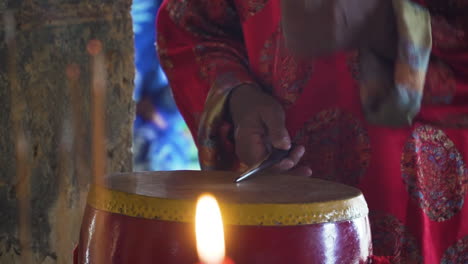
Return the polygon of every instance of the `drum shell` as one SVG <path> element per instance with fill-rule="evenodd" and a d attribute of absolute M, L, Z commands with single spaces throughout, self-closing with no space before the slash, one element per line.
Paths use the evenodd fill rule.
<path fill-rule="evenodd" d="M 367 259 L 371 254 L 371 241 L 370 228 L 367 216 L 349 220 L 336 222 L 305 225 L 287 226 L 251 226 L 225 225 L 226 247 L 226 255 L 236 263 L 246 264 L 263 263 L 276 263 L 280 264 L 291 263 L 299 264 L 304 263 L 366 263 Z M 79 244 L 75 251 L 74 263 L 158 263 L 171 264 L 197 263 L 194 229 L 194 223 L 148 219 L 100 210 L 88 205 L 86 209 L 82 226 Z"/>

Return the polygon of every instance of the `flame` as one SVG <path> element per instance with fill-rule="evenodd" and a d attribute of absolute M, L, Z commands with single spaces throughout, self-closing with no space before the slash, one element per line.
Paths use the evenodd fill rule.
<path fill-rule="evenodd" d="M 201 196 L 198 200 L 196 209 L 195 228 L 198 254 L 201 262 L 205 264 L 217 264 L 222 263 L 225 255 L 224 233 L 221 213 L 216 199 L 211 195 L 206 194 Z"/>

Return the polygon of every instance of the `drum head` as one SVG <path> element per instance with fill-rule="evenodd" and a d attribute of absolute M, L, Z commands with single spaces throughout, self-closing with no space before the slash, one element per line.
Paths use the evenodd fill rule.
<path fill-rule="evenodd" d="M 113 212 L 123 213 L 127 215 L 173 221 L 193 221 L 195 203 L 200 194 L 209 193 L 215 196 L 219 201 L 225 222 L 240 225 L 298 225 L 341 221 L 367 216 L 368 211 L 366 203 L 360 191 L 352 187 L 324 180 L 286 175 L 259 175 L 240 183 L 233 183 L 239 174 L 231 172 L 207 171 L 172 171 L 170 172 L 153 172 L 114 174 L 107 177 L 103 186 L 92 186 L 88 202 L 92 206 Z"/>
<path fill-rule="evenodd" d="M 334 200 L 345 200 L 359 196 L 361 193 L 358 189 L 348 186 L 318 179 L 285 175 L 274 175 L 262 174 L 237 184 L 233 182 L 239 175 L 239 173 L 214 171 L 171 171 L 169 172 L 151 172 L 120 174 L 111 175 L 106 182 L 106 187 L 124 192 L 153 197 L 172 199 L 185 199 L 189 200 L 196 199 L 202 193 L 210 193 L 216 196 L 220 202 L 235 203 L 277 203 L 281 204 L 296 203 L 307 203 L 324 202 Z"/>

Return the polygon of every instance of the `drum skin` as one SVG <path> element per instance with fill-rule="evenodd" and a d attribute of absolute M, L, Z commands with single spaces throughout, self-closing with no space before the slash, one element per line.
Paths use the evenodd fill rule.
<path fill-rule="evenodd" d="M 344 263 L 342 264 L 367 263 L 372 251 L 370 226 L 368 221 L 367 212 L 361 206 L 366 203 L 360 195 L 353 198 L 348 197 L 341 200 L 321 201 L 308 204 L 302 204 L 295 201 L 282 204 L 231 204 L 223 202 L 223 196 L 220 192 L 216 197 L 221 197 L 220 205 L 224 223 L 226 244 L 226 255 L 237 264 L 306 264 L 313 263 L 326 264 Z M 104 187 L 92 186 L 88 199 L 82 224 L 79 242 L 74 253 L 74 264 L 95 263 L 135 263 L 194 264 L 198 262 L 193 219 L 195 199 L 162 199 L 146 191 L 135 191 L 136 186 L 149 186 L 139 182 L 126 189 L 111 184 Z M 301 215 L 301 209 L 311 214 Z M 262 193 L 268 195 L 268 189 Z M 215 195 L 217 190 L 211 190 Z M 245 188 L 241 192 L 247 192 Z M 322 212 L 316 214 L 310 212 Z"/>

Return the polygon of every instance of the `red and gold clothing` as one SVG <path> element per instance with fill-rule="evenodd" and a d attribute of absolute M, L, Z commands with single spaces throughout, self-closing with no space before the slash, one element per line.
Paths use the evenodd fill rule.
<path fill-rule="evenodd" d="M 375 255 L 386 257 L 392 263 L 468 263 L 468 202 L 468 185 L 468 67 L 468 0 L 414 0 L 430 11 L 432 30 L 432 50 L 423 91 L 421 109 L 410 126 L 402 128 L 389 128 L 368 123 L 361 102 L 359 52 L 344 52 L 313 60 L 300 60 L 293 57 L 286 49 L 280 25 L 280 2 L 271 0 L 166 0 L 160 11 L 158 22 L 158 47 L 162 65 L 170 81 L 176 101 L 193 134 L 198 136 L 196 140 L 200 151 L 200 161 L 203 169 L 219 169 L 238 170 L 242 169 L 235 155 L 231 120 L 224 110 L 227 96 L 232 89 L 242 84 L 253 83 L 259 84 L 282 104 L 286 112 L 287 127 L 295 142 L 306 146 L 306 153 L 301 162 L 310 166 L 315 176 L 356 186 L 362 190 L 369 204 Z"/>

